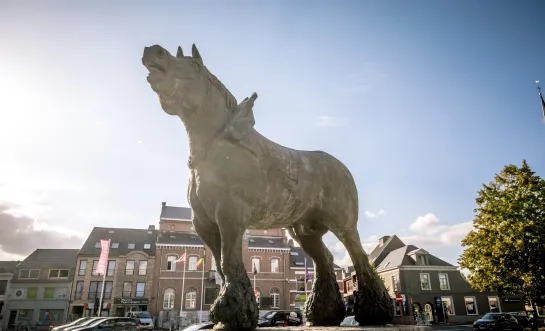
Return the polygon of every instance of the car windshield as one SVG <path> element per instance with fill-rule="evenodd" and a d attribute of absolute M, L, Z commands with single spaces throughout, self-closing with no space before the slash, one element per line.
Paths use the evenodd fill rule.
<path fill-rule="evenodd" d="M 499 319 L 499 314 L 494 314 L 488 313 L 484 315 L 482 319 L 485 320 L 489 320 L 494 321 Z"/>
<path fill-rule="evenodd" d="M 265 314 L 261 317 L 264 319 L 269 319 L 273 318 L 276 314 L 278 312 L 269 312 Z"/>
<path fill-rule="evenodd" d="M 137 312 L 133 314 L 138 318 L 151 318 L 150 314 L 148 313 L 150 312 Z"/>

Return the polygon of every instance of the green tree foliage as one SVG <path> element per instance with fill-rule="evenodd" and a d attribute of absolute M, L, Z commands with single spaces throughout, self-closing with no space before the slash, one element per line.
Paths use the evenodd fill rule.
<path fill-rule="evenodd" d="M 545 181 L 532 171 L 524 159 L 520 168 L 515 165 L 508 165 L 487 185 L 483 185 L 476 200 L 477 204 L 475 211 L 474 228 L 461 243 L 465 250 L 459 260 L 460 267 L 470 270 L 468 278 L 472 286 L 483 291 L 496 291 L 500 295 L 521 293 L 532 301 L 545 296 Z"/>

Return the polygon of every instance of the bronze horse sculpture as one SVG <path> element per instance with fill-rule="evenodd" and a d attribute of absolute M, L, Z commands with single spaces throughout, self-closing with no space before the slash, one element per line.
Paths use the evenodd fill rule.
<path fill-rule="evenodd" d="M 356 320 L 362 325 L 385 325 L 393 319 L 393 303 L 381 279 L 374 273 L 361 244 L 357 228 L 358 214 L 358 198 L 356 186 L 350 171 L 337 159 L 323 151 L 301 151 L 282 146 L 266 138 L 254 129 L 253 106 L 257 93 L 239 103 L 228 90 L 205 66 L 197 48 L 193 44 L 191 56 L 185 56 L 180 46 L 175 57 L 158 44 L 144 49 L 142 61 L 149 72 L 147 80 L 159 97 L 162 109 L 168 114 L 180 116 L 188 135 L 190 148 L 188 198 L 192 211 L 195 231 L 213 253 L 223 284 L 218 297 L 210 309 L 209 319 L 215 323 L 215 329 L 232 330 L 255 330 L 258 319 L 258 307 L 242 256 L 243 235 L 248 228 L 261 229 L 284 227 L 314 261 L 315 275 L 311 293 L 305 303 L 304 310 L 308 323 L 319 326 L 338 326 L 345 316 L 345 308 L 333 268 L 333 257 L 321 239 L 329 230 L 344 244 L 354 264 L 358 280 L 355 308 Z"/>

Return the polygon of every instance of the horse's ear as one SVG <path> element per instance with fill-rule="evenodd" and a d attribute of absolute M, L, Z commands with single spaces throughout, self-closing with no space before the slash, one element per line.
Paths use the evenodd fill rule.
<path fill-rule="evenodd" d="M 178 46 L 176 57 L 179 58 L 185 57 L 184 56 L 183 51 L 181 47 L 182 46 Z"/>
<path fill-rule="evenodd" d="M 201 56 L 195 44 L 193 44 L 192 47 L 192 57 L 196 60 L 203 64 L 203 61 Z"/>
<path fill-rule="evenodd" d="M 257 97 L 257 93 L 253 93 L 250 98 L 245 98 L 237 107 L 237 111 L 228 127 L 228 130 L 230 138 L 238 141 L 244 137 L 255 125 L 255 120 L 253 112 L 253 108 L 254 102 Z"/>

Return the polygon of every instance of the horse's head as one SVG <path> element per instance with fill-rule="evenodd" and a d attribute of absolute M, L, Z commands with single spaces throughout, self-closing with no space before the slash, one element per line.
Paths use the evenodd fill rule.
<path fill-rule="evenodd" d="M 158 94 L 163 109 L 167 114 L 183 116 L 188 113 L 199 110 L 205 103 L 210 88 L 206 70 L 199 52 L 193 43 L 192 50 L 192 57 L 184 56 L 182 49 L 179 46 L 176 57 L 172 56 L 166 49 L 158 45 L 145 47 L 142 59 L 143 64 L 150 71 L 147 79 L 150 84 L 152 89 Z"/>

